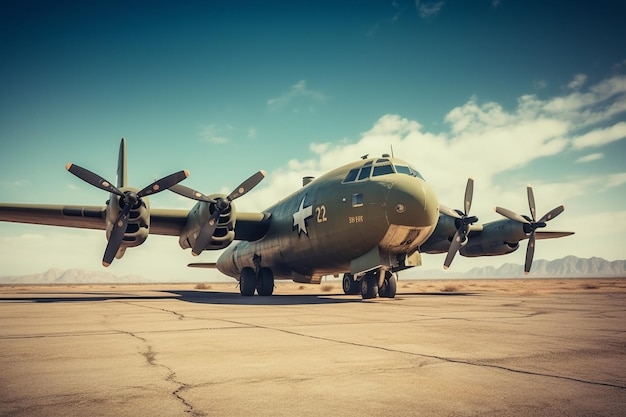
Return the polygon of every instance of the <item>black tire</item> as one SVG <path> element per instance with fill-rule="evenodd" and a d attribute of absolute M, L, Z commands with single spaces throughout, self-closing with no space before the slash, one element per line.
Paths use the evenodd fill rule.
<path fill-rule="evenodd" d="M 240 292 L 242 296 L 253 296 L 256 288 L 256 274 L 252 268 L 248 267 L 244 267 L 240 274 Z"/>
<path fill-rule="evenodd" d="M 371 273 L 367 273 L 361 280 L 361 294 L 363 299 L 369 299 L 376 298 L 378 294 L 378 285 L 377 274 Z"/>
<path fill-rule="evenodd" d="M 272 270 L 266 267 L 262 267 L 259 272 L 259 287 L 257 290 L 258 296 L 271 296 L 273 292 L 274 286 L 274 278 Z"/>
<path fill-rule="evenodd" d="M 354 280 L 352 274 L 346 273 L 343 277 L 342 284 L 343 290 L 346 295 L 354 295 L 359 293 L 360 291 L 360 284 L 359 282 Z"/>
<path fill-rule="evenodd" d="M 383 284 L 379 290 L 380 297 L 391 298 L 395 298 L 397 287 L 397 280 L 396 275 L 390 272 L 386 272 L 386 275 Z"/>

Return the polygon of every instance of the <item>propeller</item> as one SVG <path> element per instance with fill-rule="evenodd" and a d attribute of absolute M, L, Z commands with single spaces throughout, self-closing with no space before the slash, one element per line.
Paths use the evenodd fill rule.
<path fill-rule="evenodd" d="M 182 196 L 198 201 L 214 204 L 214 211 L 208 221 L 203 225 L 192 249 L 192 255 L 197 256 L 204 250 L 209 243 L 218 225 L 218 221 L 220 216 L 229 209 L 232 201 L 244 195 L 257 185 L 266 175 L 265 171 L 261 170 L 251 176 L 242 183 L 225 198 L 221 198 L 213 199 L 206 195 L 190 188 L 179 184 L 173 186 L 168 189 Z"/>
<path fill-rule="evenodd" d="M 474 183 L 472 178 L 468 178 L 465 192 L 464 205 L 464 211 L 457 210 L 453 210 L 445 206 L 440 205 L 440 212 L 456 219 L 457 230 L 453 238 L 444 263 L 444 269 L 448 269 L 462 244 L 467 238 L 470 225 L 478 221 L 477 216 L 469 216 L 469 212 L 471 207 L 473 196 L 473 189 Z"/>
<path fill-rule="evenodd" d="M 532 187 L 528 184 L 527 188 L 528 202 L 531 215 L 530 217 L 520 215 L 510 210 L 500 207 L 496 207 L 494 211 L 509 219 L 524 224 L 524 232 L 530 234 L 526 254 L 524 271 L 527 275 L 530 271 L 535 249 L 536 231 L 537 229 L 546 227 L 546 222 L 552 220 L 564 211 L 564 206 L 562 205 L 556 207 L 545 214 L 537 221 L 536 218 L 536 209 L 534 196 Z"/>
<path fill-rule="evenodd" d="M 67 163 L 66 169 L 79 178 L 95 187 L 119 196 L 121 201 L 121 210 L 112 228 L 107 246 L 102 261 L 105 267 L 109 266 L 112 262 L 121 245 L 128 223 L 130 209 L 138 207 L 141 203 L 141 198 L 150 195 L 166 190 L 188 177 L 190 173 L 186 170 L 180 171 L 160 179 L 147 186 L 138 192 L 130 191 L 123 192 L 102 177 L 84 168 L 72 163 Z"/>

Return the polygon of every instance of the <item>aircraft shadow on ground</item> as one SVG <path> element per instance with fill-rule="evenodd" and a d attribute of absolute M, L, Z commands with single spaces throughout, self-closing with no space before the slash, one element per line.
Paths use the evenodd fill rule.
<path fill-rule="evenodd" d="M 257 296 L 243 297 L 239 293 L 212 291 L 178 290 L 162 290 L 152 294 L 141 295 L 129 293 L 103 292 L 78 292 L 73 295 L 66 292 L 43 292 L 27 297 L 0 297 L 0 302 L 63 303 L 86 302 L 121 301 L 177 300 L 192 303 L 207 304 L 238 305 L 298 305 L 337 304 L 363 302 L 360 296 L 347 296 L 343 294 L 276 294 L 266 297 Z M 406 296 L 472 296 L 478 294 L 466 292 L 415 292 L 397 294 L 397 299 Z M 377 298 L 370 301 L 381 300 Z"/>

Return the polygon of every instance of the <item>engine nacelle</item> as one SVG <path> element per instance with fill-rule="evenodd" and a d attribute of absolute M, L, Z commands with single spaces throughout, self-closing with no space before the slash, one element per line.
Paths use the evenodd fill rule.
<path fill-rule="evenodd" d="M 182 249 L 188 249 L 193 247 L 202 228 L 211 218 L 216 209 L 216 203 L 197 202 L 188 214 L 187 221 L 178 241 Z M 234 230 L 236 219 L 236 209 L 232 202 L 228 209 L 222 212 L 218 220 L 218 225 L 208 245 L 204 250 L 217 250 L 225 248 L 234 240 L 235 234 Z M 221 194 L 216 194 L 208 196 L 214 200 L 221 199 L 225 199 L 227 195 Z"/>
<path fill-rule="evenodd" d="M 135 247 L 143 244 L 149 235 L 150 215 L 150 207 L 148 198 L 142 198 L 130 209 L 127 227 L 118 253 L 120 258 L 125 249 L 129 247 Z M 119 196 L 112 194 L 110 199 L 107 203 L 106 228 L 106 234 L 107 240 L 110 238 L 111 232 L 120 212 L 124 207 L 124 202 Z M 139 190 L 129 188 L 124 188 L 119 191 L 126 192 L 131 191 L 136 192 Z"/>
<path fill-rule="evenodd" d="M 483 229 L 480 235 L 469 237 L 468 244 L 460 249 L 459 253 L 464 256 L 469 257 L 504 255 L 516 251 L 519 247 L 519 241 L 529 236 L 524 229 L 523 224 L 509 220 L 502 220 L 484 225 Z"/>
<path fill-rule="evenodd" d="M 432 254 L 444 253 L 448 252 L 452 239 L 457 230 L 456 219 L 440 213 L 436 227 L 429 239 L 420 246 L 420 252 Z"/>

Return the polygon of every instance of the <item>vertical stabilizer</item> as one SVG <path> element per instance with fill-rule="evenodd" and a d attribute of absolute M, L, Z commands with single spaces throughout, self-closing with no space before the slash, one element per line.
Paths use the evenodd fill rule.
<path fill-rule="evenodd" d="M 126 147 L 126 143 L 123 137 L 121 140 L 118 159 L 117 176 L 117 187 L 122 188 L 127 186 L 127 166 Z"/>

